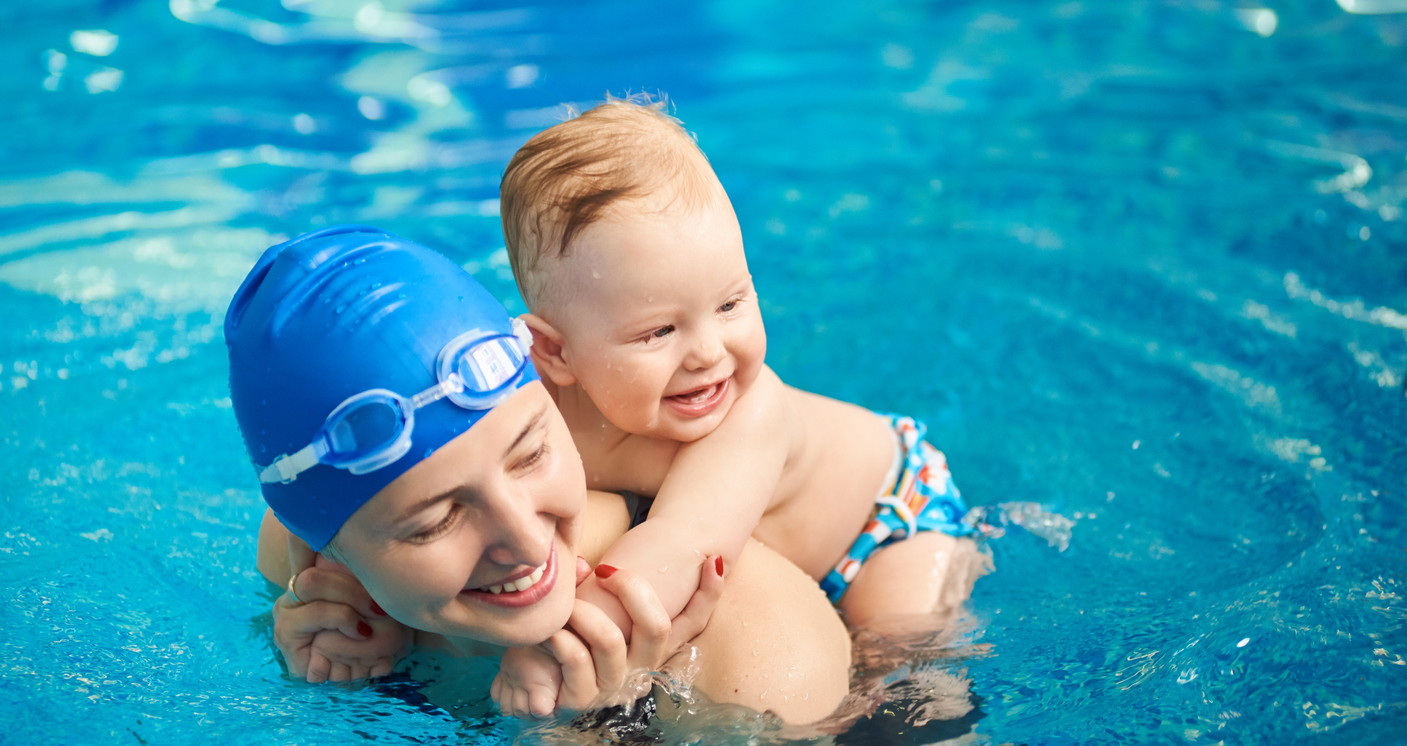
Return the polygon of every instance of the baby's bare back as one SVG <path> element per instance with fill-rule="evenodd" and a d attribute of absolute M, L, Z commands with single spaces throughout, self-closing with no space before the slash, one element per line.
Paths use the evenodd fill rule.
<path fill-rule="evenodd" d="M 817 581 L 830 571 L 850 547 L 870 517 L 877 496 L 896 455 L 896 440 L 883 419 L 861 407 L 789 387 L 785 389 L 792 444 L 777 490 L 753 537 L 780 553 Z"/>

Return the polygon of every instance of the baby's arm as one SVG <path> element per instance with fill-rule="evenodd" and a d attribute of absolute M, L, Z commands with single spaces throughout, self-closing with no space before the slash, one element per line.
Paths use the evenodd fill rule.
<path fill-rule="evenodd" d="M 735 401 L 726 417 L 712 433 L 679 449 L 651 509 L 649 519 L 627 533 L 608 550 L 600 563 L 604 566 L 629 568 L 650 582 L 670 616 L 680 612 L 696 588 L 699 567 L 705 556 L 722 555 L 727 565 L 734 563 L 768 506 L 778 484 L 789 451 L 788 402 L 782 382 L 766 367 L 746 395 Z M 601 590 L 594 576 L 578 589 L 578 596 L 598 606 L 630 636 L 629 619 L 615 598 Z"/>

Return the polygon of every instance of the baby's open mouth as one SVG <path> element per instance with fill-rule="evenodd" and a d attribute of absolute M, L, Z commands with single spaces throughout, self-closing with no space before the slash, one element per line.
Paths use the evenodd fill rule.
<path fill-rule="evenodd" d="M 531 574 L 510 582 L 498 585 L 492 585 L 478 588 L 477 590 L 497 595 L 506 592 L 521 592 L 530 588 L 539 582 L 544 574 L 547 566 L 546 562 L 533 570 Z"/>
<path fill-rule="evenodd" d="M 706 401 L 717 394 L 722 384 L 721 382 L 689 392 L 668 397 L 673 400 L 690 405 L 698 404 Z"/>
<path fill-rule="evenodd" d="M 664 397 L 663 401 L 672 409 L 679 414 L 686 417 L 700 417 L 705 416 L 716 410 L 726 397 L 731 380 L 730 376 L 712 384 L 682 393 Z"/>

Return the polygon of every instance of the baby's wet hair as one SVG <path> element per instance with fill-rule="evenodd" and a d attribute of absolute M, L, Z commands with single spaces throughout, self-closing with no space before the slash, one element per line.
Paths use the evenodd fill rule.
<path fill-rule="evenodd" d="M 669 114 L 667 98 L 637 95 L 624 98 L 607 97 L 606 101 L 531 138 L 512 158 L 503 176 L 501 187 L 501 214 L 507 250 L 519 289 L 530 309 L 538 307 L 543 283 L 537 269 L 544 258 L 566 257 L 572 240 L 585 228 L 606 216 L 613 206 L 648 197 L 667 197 L 666 207 L 678 204 L 688 208 L 708 201 L 716 181 L 702 151 L 680 120 Z"/>

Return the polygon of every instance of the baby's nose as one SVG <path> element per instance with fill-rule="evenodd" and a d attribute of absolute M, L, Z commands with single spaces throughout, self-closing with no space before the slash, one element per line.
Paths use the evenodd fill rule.
<path fill-rule="evenodd" d="M 708 368 L 718 364 L 724 357 L 726 353 L 725 347 L 718 338 L 706 337 L 699 342 L 693 357 L 696 369 Z"/>

